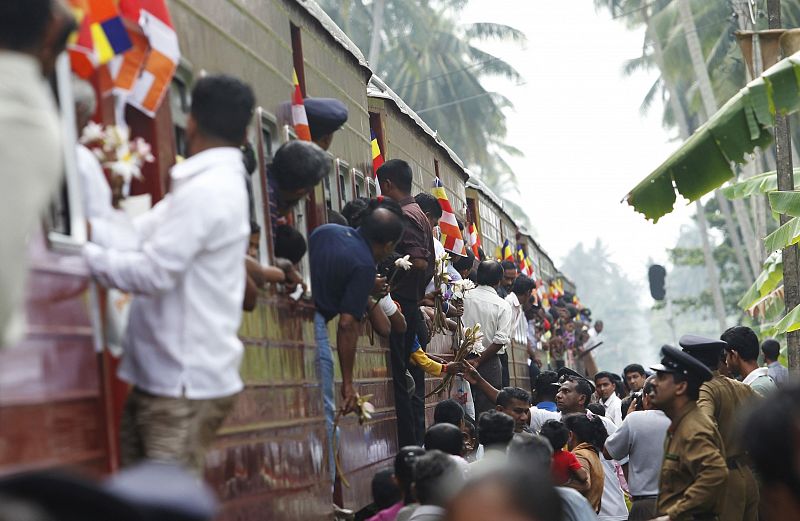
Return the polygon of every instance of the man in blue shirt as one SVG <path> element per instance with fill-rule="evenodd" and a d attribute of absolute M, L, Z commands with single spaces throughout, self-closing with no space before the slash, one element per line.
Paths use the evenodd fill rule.
<path fill-rule="evenodd" d="M 329 442 L 329 464 L 332 480 L 335 476 L 333 453 L 333 427 L 335 410 L 333 358 L 329 341 L 327 322 L 339 315 L 336 342 L 343 383 L 341 389 L 342 397 L 341 414 L 357 411 L 357 395 L 353 383 L 353 370 L 360 322 L 367 310 L 367 301 L 375 286 L 376 274 L 376 264 L 393 252 L 403 233 L 404 223 L 401 208 L 391 200 L 380 201 L 372 200 L 363 214 L 359 229 L 333 224 L 322 225 L 314 230 L 309 239 L 309 253 L 312 293 L 316 305 L 315 321 L 315 335 L 317 347 L 316 362 L 322 389 L 324 409 Z"/>

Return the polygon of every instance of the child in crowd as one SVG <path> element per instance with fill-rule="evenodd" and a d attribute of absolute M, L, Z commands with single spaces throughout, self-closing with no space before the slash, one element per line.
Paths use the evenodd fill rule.
<path fill-rule="evenodd" d="M 557 420 L 548 420 L 541 427 L 540 434 L 549 441 L 553 449 L 553 453 L 551 469 L 551 474 L 554 484 L 558 486 L 568 485 L 573 480 L 581 484 L 585 484 L 588 480 L 588 473 L 581 465 L 573 453 L 564 449 L 570 436 L 570 432 L 566 426 L 561 422 Z"/>

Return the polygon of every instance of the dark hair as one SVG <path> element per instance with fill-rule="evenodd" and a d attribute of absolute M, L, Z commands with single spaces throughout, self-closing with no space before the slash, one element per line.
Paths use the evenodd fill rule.
<path fill-rule="evenodd" d="M 244 145 L 240 147 L 242 154 L 243 163 L 247 172 L 250 177 L 254 173 L 258 165 L 254 149 L 252 144 L 248 140 Z"/>
<path fill-rule="evenodd" d="M 390 468 L 386 468 L 378 471 L 373 477 L 371 484 L 371 488 L 373 501 L 379 510 L 385 509 L 401 500 L 402 498 L 402 492 L 393 478 L 395 472 Z"/>
<path fill-rule="evenodd" d="M 772 338 L 768 338 L 762 343 L 761 348 L 765 358 L 774 361 L 778 360 L 780 353 L 780 343 L 776 340 Z"/>
<path fill-rule="evenodd" d="M 426 451 L 437 450 L 456 456 L 460 456 L 463 451 L 463 435 L 459 427 L 449 423 L 438 423 L 430 427 L 426 432 L 424 438 L 424 446 Z"/>
<path fill-rule="evenodd" d="M 474 419 L 468 415 L 464 415 L 464 427 L 465 431 L 469 436 L 475 438 L 477 441 L 479 434 L 479 430 L 477 425 Z"/>
<path fill-rule="evenodd" d="M 508 447 L 508 453 L 510 460 L 519 462 L 524 465 L 536 468 L 549 468 L 554 450 L 548 439 L 540 435 L 532 434 L 523 432 L 514 436 Z"/>
<path fill-rule="evenodd" d="M 565 381 L 571 382 L 575 383 L 575 391 L 585 397 L 584 406 L 588 407 L 591 402 L 592 395 L 594 391 L 593 390 L 588 380 L 585 379 L 585 378 L 573 376 L 568 376 Z"/>
<path fill-rule="evenodd" d="M 634 363 L 626 366 L 623 370 L 623 373 L 626 377 L 630 373 L 638 373 L 642 375 L 642 376 L 646 376 L 646 372 L 643 366 L 639 364 Z"/>
<path fill-rule="evenodd" d="M 327 215 L 327 222 L 330 224 L 337 224 L 343 226 L 349 226 L 348 220 L 340 213 L 334 210 L 328 209 L 326 213 Z"/>
<path fill-rule="evenodd" d="M 402 193 L 410 194 L 412 187 L 413 174 L 410 166 L 406 161 L 398 159 L 392 159 L 387 161 L 377 170 L 376 174 L 379 180 L 387 180 L 392 182 Z"/>
<path fill-rule="evenodd" d="M 245 138 L 248 126 L 251 120 L 255 103 L 255 98 L 251 87 L 237 78 L 227 75 L 211 75 L 198 79 L 192 91 L 191 114 L 198 126 L 199 131 L 206 136 L 213 137 L 238 147 Z"/>
<path fill-rule="evenodd" d="M 596 384 L 598 380 L 602 378 L 607 378 L 612 385 L 615 384 L 615 380 L 614 376 L 611 372 L 605 371 L 601 371 L 597 373 L 596 373 L 594 377 L 594 381 Z"/>
<path fill-rule="evenodd" d="M 655 378 L 656 377 L 652 376 L 646 379 L 642 389 L 643 396 L 651 393 L 654 389 L 654 382 Z"/>
<path fill-rule="evenodd" d="M 626 417 L 632 401 L 634 400 L 634 395 L 630 395 L 622 399 L 620 408 L 621 412 L 621 417 L 623 421 Z M 641 397 L 640 395 L 637 401 L 637 410 L 642 410 L 638 408 L 638 404 L 640 403 Z"/>
<path fill-rule="evenodd" d="M 468 248 L 464 256 L 455 255 L 452 261 L 452 264 L 455 269 L 460 272 L 464 270 L 470 270 L 473 268 L 475 259 L 474 253 Z"/>
<path fill-rule="evenodd" d="M 427 452 L 418 458 L 414 468 L 414 478 L 416 497 L 421 505 L 430 505 L 443 506 L 460 487 L 463 475 L 452 458 L 448 455 L 437 450 Z"/>
<path fill-rule="evenodd" d="M 530 405 L 530 393 L 522 388 L 516 387 L 504 387 L 497 395 L 495 404 L 504 407 L 508 407 L 512 400 L 518 400 Z"/>
<path fill-rule="evenodd" d="M 463 220 L 457 217 L 456 218 L 457 224 L 460 230 L 463 231 L 465 227 L 465 224 Z"/>
<path fill-rule="evenodd" d="M 688 383 L 687 384 L 687 395 L 690 399 L 694 401 L 698 400 L 700 388 L 703 382 L 702 382 L 697 378 L 690 378 L 689 376 L 678 373 L 669 373 L 673 375 L 673 380 L 676 384 L 684 382 Z"/>
<path fill-rule="evenodd" d="M 584 414 L 577 413 L 566 415 L 562 420 L 567 428 L 576 435 L 579 440 L 589 444 L 599 452 L 602 451 L 608 434 L 605 426 L 602 420 L 598 416 L 590 419 Z"/>
<path fill-rule="evenodd" d="M 754 331 L 750 328 L 745 326 L 735 326 L 728 329 L 719 337 L 729 345 L 725 349 L 736 351 L 742 359 L 747 361 L 756 360 L 759 354 L 759 343 L 758 338 Z"/>
<path fill-rule="evenodd" d="M 250 233 L 251 235 L 256 234 L 260 234 L 261 230 L 261 228 L 259 224 L 254 220 L 250 222 Z"/>
<path fill-rule="evenodd" d="M 292 140 L 280 146 L 275 153 L 269 168 L 269 172 L 279 187 L 284 190 L 291 190 L 310 189 L 319 183 L 330 171 L 332 163 L 325 151 L 314 143 L 300 140 Z"/>
<path fill-rule="evenodd" d="M 394 475 L 403 493 L 406 504 L 413 503 L 413 498 L 411 492 L 411 487 L 414 477 L 414 466 L 418 458 L 425 453 L 424 448 L 417 446 L 405 446 L 396 454 L 394 462 Z"/>
<path fill-rule="evenodd" d="M 534 468 L 520 464 L 513 464 L 506 467 L 495 469 L 471 478 L 465 487 L 460 492 L 460 496 L 469 496 L 476 489 L 486 486 L 495 486 L 507 493 L 510 506 L 528 519 L 534 519 L 538 521 L 561 521 L 564 517 L 564 509 L 561 497 L 553 485 L 548 472 L 542 469 Z"/>
<path fill-rule="evenodd" d="M 392 242 L 397 242 L 402 236 L 405 226 L 405 222 L 402 211 L 398 203 L 385 197 L 383 200 L 374 199 L 369 201 L 368 206 L 362 214 L 359 230 L 368 241 L 378 244 L 384 244 Z"/>
<path fill-rule="evenodd" d="M 598 416 L 606 416 L 606 407 L 600 403 L 595 402 L 593 403 L 589 403 L 586 408 L 594 414 Z"/>
<path fill-rule="evenodd" d="M 53 0 L 7 0 L 0 3 L 0 48 L 16 51 L 24 51 L 33 50 L 42 43 L 49 23 L 53 15 Z"/>
<path fill-rule="evenodd" d="M 434 424 L 445 423 L 451 424 L 457 427 L 460 427 L 465 415 L 464 409 L 460 403 L 453 399 L 446 399 L 436 404 L 434 411 Z"/>
<path fill-rule="evenodd" d="M 503 271 L 504 270 L 509 270 L 513 269 L 517 271 L 519 271 L 518 266 L 512 261 L 507 260 L 503 260 L 501 263 Z"/>
<path fill-rule="evenodd" d="M 550 442 L 550 444 L 554 451 L 558 451 L 563 449 L 567 442 L 569 437 L 569 430 L 560 420 L 548 420 L 540 427 L 540 434 Z"/>
<path fill-rule="evenodd" d="M 342 209 L 341 214 L 346 220 L 348 225 L 354 228 L 360 227 L 362 215 L 369 205 L 369 199 L 364 197 L 359 197 L 346 203 Z"/>
<path fill-rule="evenodd" d="M 520 273 L 514 281 L 511 288 L 513 293 L 519 294 L 523 294 L 534 289 L 535 287 L 535 282 L 529 277 Z"/>
<path fill-rule="evenodd" d="M 297 264 L 305 254 L 307 250 L 306 240 L 300 232 L 291 226 L 287 225 L 279 225 L 276 229 L 274 251 L 275 257 L 284 258 L 288 259 L 293 264 Z"/>
<path fill-rule="evenodd" d="M 753 462 L 758 475 L 765 486 L 786 485 L 796 498 L 800 497 L 800 471 L 798 464 L 797 426 L 800 419 L 800 384 L 793 383 L 771 395 L 770 399 L 762 401 L 752 408 L 744 423 L 740 433 L 745 449 Z"/>
<path fill-rule="evenodd" d="M 499 262 L 492 260 L 482 261 L 478 266 L 477 275 L 478 285 L 484 285 L 493 287 L 499 284 L 503 277 L 503 268 Z"/>
<path fill-rule="evenodd" d="M 533 389 L 537 401 L 554 401 L 557 393 L 557 386 L 555 385 L 558 381 L 558 377 L 557 372 L 546 370 L 540 372 L 536 379 Z M 549 400 L 545 400 L 545 398 L 550 398 Z"/>
<path fill-rule="evenodd" d="M 479 431 L 479 442 L 485 447 L 489 447 L 495 445 L 501 445 L 506 446 L 513 437 L 514 433 L 515 423 L 512 417 L 506 414 L 496 410 L 490 410 L 481 414 L 478 421 Z"/>
<path fill-rule="evenodd" d="M 415 202 L 419 205 L 423 212 L 430 215 L 435 218 L 441 218 L 443 211 L 441 206 L 437 198 L 426 192 L 420 192 L 414 196 Z"/>

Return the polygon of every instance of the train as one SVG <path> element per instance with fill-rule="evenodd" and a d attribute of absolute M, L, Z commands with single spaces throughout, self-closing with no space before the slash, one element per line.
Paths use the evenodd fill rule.
<path fill-rule="evenodd" d="M 430 191 L 435 178 L 441 180 L 455 213 L 464 221 L 476 223 L 486 253 L 507 239 L 523 248 L 544 280 L 561 278 L 574 294 L 574 284 L 560 272 L 540 244 L 503 209 L 503 201 L 467 169 L 455 152 L 385 83 L 373 73 L 360 50 L 317 4 L 310 0 L 167 0 L 183 56 L 165 99 L 152 119 L 128 106 L 124 116 L 133 133 L 151 143 L 156 160 L 144 166 L 143 179 L 133 181 L 131 194 L 148 194 L 153 204 L 168 192 L 169 170 L 179 155 L 185 155 L 185 133 L 192 83 L 204 74 L 225 72 L 240 77 L 254 88 L 258 105 L 248 137 L 257 151 L 258 166 L 252 185 L 260 228 L 259 257 L 265 265 L 274 261 L 265 170 L 278 146 L 297 137 L 284 109 L 292 93 L 295 70 L 303 96 L 337 98 L 346 104 L 350 116 L 329 149 L 330 174 L 294 213 L 294 226 L 305 236 L 355 197 L 376 195 L 370 140 L 376 134 L 384 159 L 401 158 L 412 164 L 415 191 Z M 377 470 L 391 465 L 397 444 L 388 344 L 365 324 L 358 345 L 354 380 L 361 395 L 371 394 L 377 412 L 362 426 L 351 416 L 340 421 L 340 468 L 349 485 L 327 477 L 326 439 L 320 387 L 314 364 L 313 303 L 307 298 L 294 301 L 276 287 L 261 292 L 255 310 L 244 315 L 239 334 L 245 347 L 241 373 L 246 386 L 206 458 L 205 477 L 222 502 L 221 520 L 273 519 L 331 519 L 332 502 L 355 511 L 371 502 L 370 480 Z M 119 468 L 118 424 L 128 387 L 115 376 L 118 360 L 107 348 L 107 293 L 92 280 L 79 252 L 86 238 L 74 155 L 67 149 L 63 185 L 47 211 L 41 227 L 30 239 L 30 274 L 26 295 L 27 330 L 21 342 L 0 351 L 0 474 L 52 467 L 75 467 L 98 476 L 113 472 Z M 529 388 L 526 347 L 515 344 L 510 351 L 512 385 Z M 103 96 L 94 119 L 105 124 L 115 122 L 114 99 Z M 69 114 L 68 70 L 60 66 L 58 83 L 62 114 Z M 431 352 L 450 358 L 452 338 L 438 334 L 428 347 Z M 427 403 L 429 421 L 438 397 L 432 396 Z M 432 391 L 440 381 L 427 377 L 426 389 Z M 105 92 L 102 78 L 93 78 L 98 92 Z M 308 281 L 308 264 L 303 260 L 300 271 Z"/>

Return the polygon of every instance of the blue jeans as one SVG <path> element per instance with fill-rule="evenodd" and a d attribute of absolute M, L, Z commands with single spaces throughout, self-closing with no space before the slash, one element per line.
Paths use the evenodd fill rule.
<path fill-rule="evenodd" d="M 316 348 L 315 362 L 321 389 L 327 435 L 328 455 L 328 463 L 331 480 L 333 483 L 336 473 L 334 455 L 334 421 L 336 409 L 334 394 L 334 365 L 331 347 L 329 341 L 327 325 L 327 321 L 321 314 L 317 312 L 314 319 Z"/>

